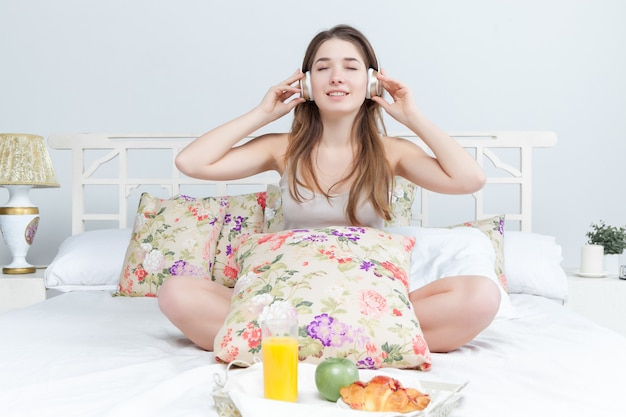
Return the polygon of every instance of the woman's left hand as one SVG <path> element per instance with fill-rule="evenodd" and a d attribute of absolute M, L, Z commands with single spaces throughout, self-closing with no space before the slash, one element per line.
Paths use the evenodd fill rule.
<path fill-rule="evenodd" d="M 388 103 L 383 97 L 376 96 L 371 99 L 381 105 L 386 112 L 396 120 L 404 125 L 408 125 L 411 118 L 419 112 L 411 91 L 407 86 L 396 80 L 389 77 L 382 70 L 378 74 L 378 79 L 382 84 L 383 88 L 390 94 L 393 101 Z"/>

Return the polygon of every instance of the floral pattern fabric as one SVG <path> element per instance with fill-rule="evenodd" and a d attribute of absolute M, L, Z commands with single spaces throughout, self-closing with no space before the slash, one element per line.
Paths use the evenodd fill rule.
<path fill-rule="evenodd" d="M 217 237 L 224 219 L 224 199 L 211 197 L 198 199 L 181 195 L 168 199 L 161 199 L 144 192 L 141 197 L 129 245 L 126 252 L 120 279 L 117 295 L 134 296 L 149 296 L 156 297 L 159 289 L 165 280 L 173 276 L 182 275 L 208 279 L 214 259 Z"/>
<path fill-rule="evenodd" d="M 270 233 L 278 232 L 283 230 L 282 194 L 280 186 L 275 184 L 268 184 L 267 191 L 266 206 L 264 212 L 264 219 L 263 232 Z"/>
<path fill-rule="evenodd" d="M 234 261 L 240 275 L 234 288 L 230 312 L 215 339 L 214 353 L 223 362 L 242 360 L 250 363 L 260 354 L 261 344 L 260 315 L 269 308 L 282 309 L 281 303 L 297 310 L 299 324 L 299 355 L 301 362 L 318 363 L 329 357 L 346 357 L 362 368 L 396 367 L 427 370 L 430 366 L 430 353 L 414 311 L 408 297 L 408 271 L 414 239 L 371 228 L 351 227 L 318 228 L 243 236 L 234 250 Z"/>
<path fill-rule="evenodd" d="M 504 245 L 504 229 L 505 215 L 500 215 L 489 218 L 471 221 L 450 227 L 450 228 L 461 227 L 472 227 L 477 229 L 484 233 L 490 240 L 493 246 L 496 256 L 494 268 L 497 277 L 504 290 L 508 292 L 507 282 L 505 272 Z"/>
<path fill-rule="evenodd" d="M 410 181 L 397 175 L 394 180 L 394 186 L 391 199 L 392 218 L 390 221 L 386 221 L 384 225 L 386 227 L 407 226 L 411 225 L 412 215 L 412 207 L 415 196 L 416 185 Z"/>
<path fill-rule="evenodd" d="M 224 197 L 225 210 L 224 212 L 223 225 L 219 233 L 216 245 L 215 260 L 212 267 L 211 274 L 212 280 L 232 288 L 237 280 L 237 271 L 233 268 L 232 261 L 233 254 L 232 249 L 232 242 L 242 235 L 253 233 L 261 233 L 263 229 L 264 217 L 264 212 L 266 205 L 266 192 L 258 192 L 232 196 Z"/>

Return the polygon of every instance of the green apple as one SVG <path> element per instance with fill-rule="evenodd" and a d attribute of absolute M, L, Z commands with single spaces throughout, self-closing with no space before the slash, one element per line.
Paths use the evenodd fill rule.
<path fill-rule="evenodd" d="M 341 358 L 328 358 L 317 365 L 315 373 L 315 380 L 316 386 L 320 394 L 328 401 L 336 402 L 340 397 L 340 388 L 351 384 L 359 379 L 358 367 L 349 359 Z"/>

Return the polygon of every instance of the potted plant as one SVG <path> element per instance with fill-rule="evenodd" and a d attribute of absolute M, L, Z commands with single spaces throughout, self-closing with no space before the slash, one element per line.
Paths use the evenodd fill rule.
<path fill-rule="evenodd" d="M 602 245 L 604 247 L 605 263 L 605 271 L 611 274 L 617 274 L 620 262 L 619 258 L 626 248 L 626 226 L 619 227 L 608 225 L 602 219 L 600 222 L 591 224 L 591 230 L 586 233 L 588 240 L 588 244 Z"/>

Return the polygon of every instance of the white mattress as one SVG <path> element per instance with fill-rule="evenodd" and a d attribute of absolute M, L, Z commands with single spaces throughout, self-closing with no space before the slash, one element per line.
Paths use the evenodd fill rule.
<path fill-rule="evenodd" d="M 211 395 L 214 385 L 214 373 L 224 371 L 224 366 L 214 362 L 213 355 L 194 346 L 160 314 L 155 299 L 111 297 L 108 292 L 82 292 L 66 293 L 25 309 L 11 311 L 0 315 L 0 416 L 193 416 L 217 416 Z M 470 344 L 450 354 L 434 354 L 432 371 L 418 374 L 424 380 L 458 383 L 468 380 L 461 403 L 451 416 L 620 416 L 626 415 L 626 404 L 622 401 L 626 378 L 626 338 L 599 327 L 551 300 L 529 295 L 510 295 L 521 318 L 497 320 Z"/>

